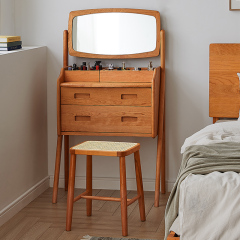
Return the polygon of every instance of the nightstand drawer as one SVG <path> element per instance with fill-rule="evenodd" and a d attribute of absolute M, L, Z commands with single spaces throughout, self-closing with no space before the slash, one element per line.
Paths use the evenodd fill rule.
<path fill-rule="evenodd" d="M 151 106 L 151 98 L 152 92 L 151 88 L 114 88 L 116 87 L 108 88 L 88 88 L 86 87 L 82 88 L 78 87 L 78 88 L 72 87 L 74 88 L 61 87 L 61 104 L 88 105 L 97 105 L 101 106 L 105 105 L 114 106 Z"/>
<path fill-rule="evenodd" d="M 85 132 L 120 133 L 151 133 L 152 129 L 151 124 L 152 123 L 151 116 L 151 107 L 133 107 L 111 106 L 88 106 L 66 105 L 61 105 L 61 131 L 72 132 Z"/>

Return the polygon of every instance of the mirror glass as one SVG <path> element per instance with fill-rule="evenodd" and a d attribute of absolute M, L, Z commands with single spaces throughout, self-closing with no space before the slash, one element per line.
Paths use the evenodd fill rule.
<path fill-rule="evenodd" d="M 75 51 L 93 54 L 112 55 L 121 55 L 142 53 L 154 51 L 156 48 L 156 43 L 157 35 L 156 37 L 157 27 L 156 18 L 153 16 L 133 13 L 111 12 L 99 13 L 83 15 L 74 17 L 72 24 L 72 40 L 73 48 Z"/>

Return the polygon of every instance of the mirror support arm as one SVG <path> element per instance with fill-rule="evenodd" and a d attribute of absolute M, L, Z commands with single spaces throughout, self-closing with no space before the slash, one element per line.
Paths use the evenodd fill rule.
<path fill-rule="evenodd" d="M 154 206 L 159 208 L 160 181 L 161 183 L 161 193 L 165 193 L 165 31 L 161 29 L 160 34 L 160 40 L 161 44 L 160 49 L 161 64 L 160 81 L 160 96 L 159 111 L 159 115 L 158 136 L 157 151 L 156 172 L 155 193 L 155 197 Z"/>
<path fill-rule="evenodd" d="M 66 30 L 64 30 L 63 35 L 63 66 L 64 68 L 68 66 L 68 31 Z"/>

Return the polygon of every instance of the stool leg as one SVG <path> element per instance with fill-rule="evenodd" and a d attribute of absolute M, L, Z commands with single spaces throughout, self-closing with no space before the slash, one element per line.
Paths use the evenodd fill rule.
<path fill-rule="evenodd" d="M 86 170 L 86 189 L 88 192 L 87 196 L 92 196 L 92 155 L 87 155 Z M 86 202 L 87 216 L 91 216 L 92 214 L 92 199 L 87 199 Z"/>
<path fill-rule="evenodd" d="M 76 160 L 76 156 L 75 154 L 71 154 L 70 168 L 69 179 L 68 191 L 67 202 L 67 208 L 66 225 L 66 231 L 71 231 L 72 218 L 73 208 L 74 198 L 74 194 L 75 176 Z"/>
<path fill-rule="evenodd" d="M 145 212 L 144 195 L 143 189 L 142 176 L 141 168 L 140 157 L 139 151 L 136 151 L 134 154 L 135 164 L 136 177 L 137 187 L 137 191 L 139 196 L 140 194 L 140 198 L 138 199 L 139 205 L 140 217 L 141 221 L 145 221 L 146 219 Z"/>
<path fill-rule="evenodd" d="M 68 189 L 68 185 L 69 171 L 69 137 L 70 136 L 66 135 L 64 137 L 64 163 L 65 163 L 64 167 L 65 171 L 64 170 L 65 180 L 65 191 L 69 190 Z"/>
<path fill-rule="evenodd" d="M 128 230 L 127 213 L 127 197 L 126 180 L 126 170 L 125 157 L 120 157 L 120 189 L 121 207 L 121 212 L 122 230 L 122 234 L 123 236 L 127 236 L 128 234 Z"/>
<path fill-rule="evenodd" d="M 53 190 L 52 203 L 56 203 L 57 201 L 58 187 L 59 179 L 60 165 L 61 157 L 62 141 L 62 135 L 58 135 L 57 142 L 56 156 L 55 167 L 54 179 Z"/>

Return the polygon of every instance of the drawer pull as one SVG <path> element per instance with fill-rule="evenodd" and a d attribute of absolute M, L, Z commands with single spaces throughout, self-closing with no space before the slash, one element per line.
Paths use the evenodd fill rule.
<path fill-rule="evenodd" d="M 75 98 L 87 99 L 90 98 L 90 93 L 75 93 L 74 95 L 74 99 Z"/>
<path fill-rule="evenodd" d="M 121 117 L 121 122 L 136 122 L 137 121 L 137 117 L 123 116 L 125 117 Z"/>
<path fill-rule="evenodd" d="M 137 98 L 137 94 L 121 94 L 121 99 L 132 99 Z"/>
<path fill-rule="evenodd" d="M 91 116 L 75 116 L 75 121 L 91 121 Z"/>

